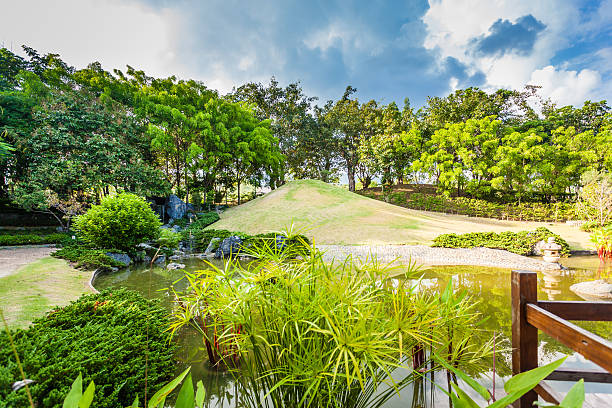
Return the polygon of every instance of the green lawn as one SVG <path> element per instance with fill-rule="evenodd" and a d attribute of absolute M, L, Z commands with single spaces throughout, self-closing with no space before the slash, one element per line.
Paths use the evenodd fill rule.
<path fill-rule="evenodd" d="M 299 228 L 307 229 L 307 235 L 314 237 L 317 243 L 324 244 L 430 244 L 435 237 L 443 233 L 457 233 L 491 231 L 509 231 L 532 230 L 542 225 L 565 238 L 573 249 L 591 249 L 588 234 L 574 227 L 561 223 L 548 223 L 508 221 L 429 212 L 408 209 L 365 197 L 336 186 L 313 180 L 300 180 L 290 182 L 278 189 L 240 206 L 234 207 L 221 214 L 221 220 L 213 224 L 209 228 L 234 230 L 253 234 L 281 229 L 293 223 Z"/>
<path fill-rule="evenodd" d="M 81 294 L 91 292 L 87 284 L 90 277 L 91 272 L 77 270 L 71 267 L 65 260 L 49 257 L 45 257 L 20 268 L 13 274 L 0 278 L 0 307 L 11 328 L 26 327 L 35 319 L 43 315 L 54 306 L 62 306 L 78 298 Z"/>

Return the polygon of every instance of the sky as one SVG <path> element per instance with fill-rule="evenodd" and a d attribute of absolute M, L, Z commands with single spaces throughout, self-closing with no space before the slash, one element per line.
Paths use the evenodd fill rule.
<path fill-rule="evenodd" d="M 341 97 L 347 84 L 357 88 L 359 100 L 374 99 L 385 104 L 394 101 L 401 106 L 407 96 L 414 106 L 423 106 L 428 96 L 444 96 L 457 89 L 474 86 L 490 91 L 500 88 L 521 89 L 527 84 L 541 86 L 540 94 L 561 105 L 580 105 L 586 100 L 612 99 L 612 0 L 421 0 L 399 1 L 271 0 L 267 1 L 197 0 L 1 0 L 2 4 L 0 19 L 0 45 L 18 51 L 23 43 L 44 53 L 58 53 L 69 64 L 79 68 L 97 60 L 108 70 L 133 66 L 155 76 L 171 76 L 199 80 L 224 94 L 249 81 L 268 82 L 272 75 L 283 85 L 299 80 L 307 95 L 319 97 L 320 103 Z"/>

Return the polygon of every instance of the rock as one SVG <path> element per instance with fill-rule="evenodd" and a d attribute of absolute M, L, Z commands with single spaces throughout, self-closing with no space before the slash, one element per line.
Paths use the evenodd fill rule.
<path fill-rule="evenodd" d="M 193 204 L 189 203 L 187 204 L 186 205 L 186 211 L 189 212 L 195 212 L 195 208 Z"/>
<path fill-rule="evenodd" d="M 116 267 L 112 267 L 110 268 L 111 272 L 118 272 L 119 270 L 120 269 Z"/>
<path fill-rule="evenodd" d="M 19 390 L 27 385 L 34 383 L 35 381 L 30 379 L 26 379 L 24 380 L 18 381 L 12 384 L 12 391 L 15 392 Z"/>
<path fill-rule="evenodd" d="M 287 248 L 286 237 L 280 235 L 276 235 L 275 240 L 276 249 L 281 252 L 285 250 Z"/>
<path fill-rule="evenodd" d="M 166 206 L 166 211 L 169 217 L 176 219 L 180 219 L 184 217 L 186 213 L 186 205 L 177 195 L 171 194 L 168 198 Z"/>
<path fill-rule="evenodd" d="M 143 262 L 146 263 L 150 263 L 152 259 L 151 256 L 147 255 L 146 254 L 143 258 Z"/>
<path fill-rule="evenodd" d="M 164 255 L 160 255 L 155 259 L 154 263 L 157 264 L 161 264 L 166 262 L 166 256 Z"/>
<path fill-rule="evenodd" d="M 185 265 L 184 264 L 176 263 L 170 263 L 165 267 L 169 270 L 185 269 Z"/>
<path fill-rule="evenodd" d="M 574 292 L 579 296 L 587 300 L 612 300 L 612 284 L 604 280 L 598 280 L 594 281 L 590 281 L 573 284 L 569 289 Z"/>
<path fill-rule="evenodd" d="M 213 237 L 210 241 L 205 251 L 205 254 L 212 253 L 213 253 L 213 248 L 215 248 L 216 244 L 220 239 L 221 238 Z"/>
<path fill-rule="evenodd" d="M 182 229 L 179 225 L 175 225 L 171 227 L 173 228 L 172 229 L 176 232 L 180 232 Z"/>
<path fill-rule="evenodd" d="M 167 224 L 163 224 L 165 225 L 160 226 L 160 229 L 170 229 L 172 228 L 171 225 Z"/>
<path fill-rule="evenodd" d="M 219 259 L 231 256 L 231 255 L 238 254 L 240 250 L 242 243 L 242 239 L 237 236 L 232 236 L 223 240 L 219 247 L 215 253 L 215 258 Z"/>
<path fill-rule="evenodd" d="M 185 256 L 177 255 L 173 255 L 169 257 L 170 260 L 174 260 L 173 261 L 182 259 Z"/>
<path fill-rule="evenodd" d="M 156 250 L 156 248 L 149 244 L 145 243 L 141 243 L 136 246 L 136 248 L 141 249 L 146 251 L 155 250 Z"/>
<path fill-rule="evenodd" d="M 109 257 L 118 262 L 123 264 L 125 266 L 129 266 L 132 261 L 130 257 L 126 254 L 118 253 L 107 252 L 105 255 L 109 256 Z"/>
<path fill-rule="evenodd" d="M 180 256 L 184 256 L 185 254 L 185 252 L 178 250 L 174 250 L 173 253 L 173 255 Z"/>

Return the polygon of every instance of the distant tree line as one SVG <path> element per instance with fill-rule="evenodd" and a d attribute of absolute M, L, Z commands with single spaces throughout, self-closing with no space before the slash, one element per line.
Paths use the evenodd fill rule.
<path fill-rule="evenodd" d="M 360 102 L 350 85 L 339 99 L 318 106 L 317 98 L 306 95 L 298 82 L 282 87 L 273 77 L 269 83 L 247 83 L 222 96 L 199 81 L 152 77 L 129 66 L 126 71 L 104 71 L 98 62 L 78 71 L 53 54 L 40 55 L 37 51 L 24 46 L 26 59 L 2 48 L 0 54 L 0 194 L 24 207 L 35 209 L 61 208 L 63 212 L 77 211 L 84 204 L 95 202 L 112 191 L 128 191 L 146 195 L 162 195 L 173 191 L 183 198 L 207 202 L 219 201 L 228 190 L 239 189 L 245 184 L 275 188 L 292 179 L 308 177 L 336 183 L 346 173 L 351 192 L 356 189 L 357 181 L 366 189 L 374 179 L 389 187 L 397 183 L 434 183 L 442 193 L 500 200 L 558 200 L 576 192 L 582 174 L 589 170 L 612 172 L 612 115 L 606 102 L 586 101 L 582 107 L 560 107 L 538 97 L 536 86 L 517 91 L 501 89 L 491 94 L 475 87 L 456 91 L 446 97 L 429 97 L 424 107 L 415 110 L 406 99 L 401 109 L 394 103 Z"/>

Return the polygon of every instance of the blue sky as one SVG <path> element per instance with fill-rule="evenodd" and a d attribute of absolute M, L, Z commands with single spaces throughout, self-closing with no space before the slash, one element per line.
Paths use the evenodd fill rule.
<path fill-rule="evenodd" d="M 266 81 L 273 75 L 283 84 L 299 80 L 307 93 L 322 99 L 338 99 L 348 84 L 358 88 L 358 98 L 401 103 L 408 96 L 413 105 L 421 106 L 428 96 L 443 96 L 458 88 L 476 86 L 489 90 L 501 87 L 519 89 L 529 84 L 542 86 L 541 94 L 562 105 L 579 104 L 586 99 L 612 99 L 612 1 L 532 0 L 317 1 L 149 0 L 67 0 L 43 1 L 23 0 L 5 5 L 0 20 L 0 43 L 15 49 L 25 43 L 44 52 L 57 52 L 78 68 L 98 59 L 107 69 L 124 68 L 126 63 L 156 75 L 176 75 L 183 78 L 195 78 L 224 93 L 247 81 Z"/>

